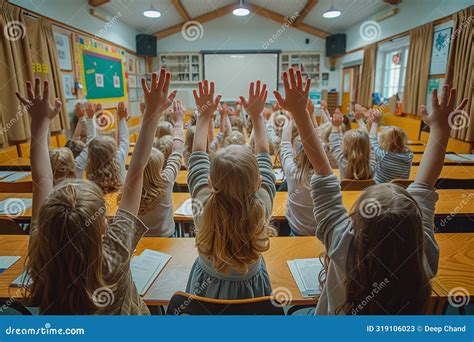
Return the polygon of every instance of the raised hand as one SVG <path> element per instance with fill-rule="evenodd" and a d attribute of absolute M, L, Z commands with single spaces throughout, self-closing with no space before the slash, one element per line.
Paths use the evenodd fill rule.
<path fill-rule="evenodd" d="M 309 99 L 308 98 L 307 110 L 310 115 L 313 115 L 315 110 L 315 108 L 313 102 Z"/>
<path fill-rule="evenodd" d="M 369 121 L 378 125 L 379 125 L 382 117 L 382 112 L 377 109 L 371 109 L 371 110 L 367 112 L 369 112 Z"/>
<path fill-rule="evenodd" d="M 97 115 L 98 111 L 97 109 L 100 108 L 100 112 L 102 110 L 102 106 L 99 104 L 93 104 L 88 102 L 85 104 L 85 108 L 87 115 L 87 117 L 90 119 L 94 118 L 95 115 Z"/>
<path fill-rule="evenodd" d="M 443 96 L 441 100 L 438 97 L 437 89 L 433 89 L 431 97 L 432 103 L 432 114 L 428 113 L 426 106 L 422 105 L 421 108 L 421 114 L 425 123 L 432 128 L 449 133 L 451 129 L 450 124 L 450 115 L 455 115 L 462 111 L 466 106 L 468 102 L 468 99 L 463 99 L 459 105 L 455 109 L 456 96 L 457 92 L 455 88 L 450 89 L 449 85 L 444 85 L 443 90 Z"/>
<path fill-rule="evenodd" d="M 145 109 L 144 116 L 146 117 L 150 116 L 151 117 L 158 116 L 171 105 L 176 95 L 177 91 L 175 90 L 168 94 L 169 90 L 170 78 L 170 73 L 162 68 L 160 71 L 159 78 L 156 73 L 152 73 L 150 87 L 148 87 L 146 80 L 142 77 L 141 83 L 144 94 L 145 105 Z"/>
<path fill-rule="evenodd" d="M 295 72 L 293 68 L 290 68 L 289 73 L 284 71 L 283 76 L 283 80 L 285 92 L 285 99 L 278 91 L 274 91 L 274 94 L 280 106 L 284 109 L 292 113 L 294 118 L 297 123 L 301 114 L 307 112 L 308 96 L 311 82 L 309 78 L 306 80 L 305 84 L 303 84 L 301 72 L 298 70 Z"/>
<path fill-rule="evenodd" d="M 239 97 L 244 108 L 251 117 L 252 121 L 261 116 L 265 107 L 268 91 L 267 93 L 266 84 L 261 85 L 260 79 L 256 83 L 252 82 L 250 83 L 248 100 L 241 96 Z"/>
<path fill-rule="evenodd" d="M 184 122 L 185 111 L 185 107 L 184 106 L 180 100 L 175 100 L 173 103 L 173 111 L 172 115 L 175 122 L 176 123 L 180 123 Z"/>
<path fill-rule="evenodd" d="M 366 115 L 365 116 L 366 109 L 359 104 L 355 104 L 354 109 L 354 116 L 357 121 L 362 120 L 363 120 Z"/>
<path fill-rule="evenodd" d="M 342 112 L 338 109 L 340 108 L 336 108 L 336 109 L 332 117 L 331 121 L 333 126 L 338 128 L 342 125 L 344 118 Z"/>
<path fill-rule="evenodd" d="M 74 112 L 75 116 L 79 119 L 83 118 L 85 114 L 85 107 L 83 103 L 76 103 L 74 107 Z"/>
<path fill-rule="evenodd" d="M 117 113 L 119 120 L 124 119 L 128 120 L 128 111 L 127 107 L 126 107 L 124 102 L 119 102 L 118 105 L 117 109 Z"/>
<path fill-rule="evenodd" d="M 27 94 L 28 100 L 22 95 L 18 92 L 15 93 L 20 102 L 25 106 L 33 121 L 46 119 L 50 120 L 56 116 L 61 109 L 62 105 L 61 101 L 57 97 L 52 105 L 50 102 L 50 90 L 48 81 L 44 81 L 43 92 L 41 92 L 41 82 L 39 78 L 35 78 L 34 92 L 33 90 L 32 83 L 28 81 L 26 82 Z"/>
<path fill-rule="evenodd" d="M 198 112 L 198 116 L 203 116 L 206 118 L 210 119 L 216 110 L 219 104 L 222 95 L 213 96 L 215 95 L 214 82 L 209 82 L 207 79 L 202 82 L 198 83 L 199 92 L 194 88 L 193 93 Z"/>

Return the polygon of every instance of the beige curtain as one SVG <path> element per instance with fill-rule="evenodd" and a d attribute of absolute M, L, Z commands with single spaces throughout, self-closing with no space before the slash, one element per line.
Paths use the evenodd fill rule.
<path fill-rule="evenodd" d="M 357 102 L 364 106 L 371 106 L 373 101 L 372 100 L 372 95 L 374 88 L 375 77 L 376 59 L 376 54 L 377 48 L 376 44 L 372 44 L 364 47 L 364 55 L 361 74 L 360 78 L 360 82 L 358 95 Z"/>
<path fill-rule="evenodd" d="M 473 47 L 474 41 L 474 31 L 473 27 L 474 17 L 474 6 L 470 7 L 458 12 L 453 15 L 454 26 L 452 35 L 448 67 L 447 83 L 450 84 L 457 89 L 457 104 L 464 98 L 468 98 L 469 102 L 463 113 L 458 113 L 459 124 L 455 124 L 457 129 L 452 129 L 452 137 L 465 141 L 474 142 L 474 74 L 473 70 L 474 66 L 474 51 Z"/>
<path fill-rule="evenodd" d="M 410 30 L 409 35 L 410 41 L 405 82 L 404 86 L 403 103 L 404 112 L 411 114 L 419 114 L 419 107 L 426 102 L 426 97 L 430 65 L 433 34 L 433 23 L 430 23 Z"/>

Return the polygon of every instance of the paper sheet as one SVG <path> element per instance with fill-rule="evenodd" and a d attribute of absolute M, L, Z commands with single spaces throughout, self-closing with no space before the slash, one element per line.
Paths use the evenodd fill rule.
<path fill-rule="evenodd" d="M 276 180 L 283 180 L 285 177 L 283 170 L 279 168 L 275 169 L 274 170 L 274 175 L 275 173 Z"/>
<path fill-rule="evenodd" d="M 299 259 L 291 260 L 287 261 L 289 267 L 293 277 L 303 297 L 312 297 L 320 293 L 319 284 L 318 280 L 319 274 L 323 267 L 319 258 L 311 258 L 307 259 Z"/>
<path fill-rule="evenodd" d="M 27 288 L 31 283 L 31 277 L 24 271 L 9 285 L 12 287 L 22 287 L 24 284 Z"/>
<path fill-rule="evenodd" d="M 20 256 L 0 256 L 0 273 L 2 273 L 10 267 L 17 261 L 20 259 Z"/>
<path fill-rule="evenodd" d="M 193 217 L 192 203 L 192 199 L 191 198 L 187 200 L 175 211 L 176 216 L 177 215 Z"/>
<path fill-rule="evenodd" d="M 6 177 L 12 174 L 13 173 L 15 172 L 13 171 L 0 171 L 0 179 L 2 180 Z"/>
<path fill-rule="evenodd" d="M 144 295 L 155 279 L 158 275 L 163 269 L 171 258 L 171 256 L 167 254 L 147 249 L 142 252 L 142 254 L 132 258 L 130 266 L 133 279 L 138 291 L 140 295 Z"/>
<path fill-rule="evenodd" d="M 15 182 L 30 175 L 30 172 L 24 172 L 21 171 L 17 172 L 13 172 L 9 175 L 2 179 L 1 181 L 6 182 Z"/>

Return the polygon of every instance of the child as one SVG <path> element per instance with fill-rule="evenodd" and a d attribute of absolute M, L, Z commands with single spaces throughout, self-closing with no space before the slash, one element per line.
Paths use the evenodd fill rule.
<path fill-rule="evenodd" d="M 54 148 L 49 151 L 51 167 L 53 176 L 53 184 L 56 185 L 60 182 L 65 179 L 70 179 L 76 177 L 76 170 L 75 166 L 74 157 L 70 149 L 65 147 L 63 148 Z"/>
<path fill-rule="evenodd" d="M 120 102 L 117 109 L 117 113 L 119 120 L 118 124 L 119 136 L 119 144 L 118 149 L 115 139 L 107 136 L 100 136 L 93 139 L 88 145 L 88 161 L 86 169 L 87 178 L 97 184 L 105 194 L 118 191 L 122 185 L 125 178 L 126 169 L 125 168 L 125 162 L 128 155 L 129 145 L 129 134 L 127 122 L 128 113 L 124 103 Z"/>
<path fill-rule="evenodd" d="M 219 116 L 218 114 L 219 120 L 219 131 L 218 133 L 211 142 L 209 146 L 209 151 L 216 152 L 220 147 L 225 146 L 225 142 L 229 136 L 234 132 L 232 129 L 231 124 L 229 118 L 229 112 L 230 110 L 226 102 L 221 106 L 219 106 L 218 110 Z M 245 144 L 245 136 L 243 139 Z"/>
<path fill-rule="evenodd" d="M 147 236 L 153 236 L 170 237 L 175 235 L 175 223 L 173 217 L 173 208 L 172 197 L 174 184 L 181 166 L 184 143 L 184 117 L 185 111 L 180 101 L 175 101 L 173 105 L 173 116 L 175 124 L 172 152 L 166 162 L 164 155 L 156 148 L 152 149 L 144 174 L 144 180 L 142 192 L 142 197 L 139 212 L 139 217 L 149 229 Z"/>
<path fill-rule="evenodd" d="M 165 161 L 166 162 L 170 156 L 173 150 L 173 136 L 169 135 L 165 135 L 160 138 L 154 143 L 154 147 L 158 149 L 164 155 Z"/>
<path fill-rule="evenodd" d="M 248 101 L 241 97 L 242 103 L 253 121 L 257 158 L 247 146 L 230 145 L 215 153 L 211 163 L 206 151 L 207 139 L 207 129 L 212 116 L 218 105 L 221 96 L 214 97 L 214 82 L 199 82 L 199 94 L 194 90 L 195 102 L 201 113 L 198 117 L 188 177 L 188 183 L 193 200 L 204 205 L 202 212 L 195 212 L 195 222 L 197 230 L 196 240 L 199 256 L 194 264 L 189 277 L 186 292 L 216 299 L 240 299 L 271 295 L 271 285 L 261 253 L 269 249 L 269 238 L 275 231 L 269 224 L 275 190 L 275 177 L 272 171 L 272 167 L 262 114 L 267 94 L 265 84 L 260 90 L 260 81 L 255 85 L 251 83 Z"/>
<path fill-rule="evenodd" d="M 188 169 L 189 163 L 189 158 L 192 152 L 194 136 L 195 132 L 195 126 L 189 126 L 186 131 L 185 138 L 185 148 L 183 154 L 184 166 L 185 164 L 186 169 Z"/>
<path fill-rule="evenodd" d="M 170 122 L 166 121 L 160 121 L 157 128 L 156 133 L 156 138 L 159 139 L 164 136 L 169 135 L 169 136 L 173 136 L 173 126 Z"/>
<path fill-rule="evenodd" d="M 415 182 L 406 189 L 393 184 L 378 184 L 367 189 L 358 199 L 349 213 L 344 209 L 340 184 L 331 169 L 321 144 L 302 103 L 306 100 L 310 87 L 310 79 L 303 88 L 301 73 L 290 70 L 290 88 L 287 72 L 283 76 L 286 92 L 285 100 L 278 92 L 274 93 L 281 105 L 292 113 L 301 136 L 304 148 L 316 172 L 311 181 L 315 218 L 317 223 L 316 235 L 325 245 L 329 259 L 325 282 L 316 309 L 316 314 L 400 314 L 409 315 L 424 313 L 431 296 L 430 280 L 437 272 L 439 252 L 434 236 L 433 225 L 435 204 L 438 196 L 433 186 L 442 168 L 450 132 L 448 117 L 453 111 L 456 91 L 445 86 L 443 100 L 439 103 L 436 89 L 432 93 L 433 115 L 428 114 L 422 107 L 425 122 L 432 127 L 428 143 Z M 464 100 L 456 110 L 462 110 L 468 101 Z"/>
<path fill-rule="evenodd" d="M 398 127 L 392 127 L 386 128 L 381 132 L 377 139 L 377 130 L 381 119 L 381 115 L 380 111 L 375 111 L 372 119 L 372 123 L 370 133 L 370 140 L 373 147 L 377 163 L 375 171 L 375 179 L 376 183 L 383 183 L 392 181 L 394 179 L 409 179 L 413 156 L 412 152 L 407 146 L 407 135 L 404 130 Z"/>
<path fill-rule="evenodd" d="M 51 121 L 61 108 L 61 103 L 57 98 L 53 107 L 49 102 L 50 93 L 48 81 L 44 81 L 44 90 L 41 94 L 40 79 L 35 80 L 35 93 L 30 82 L 26 85 L 28 99 L 17 93 L 17 97 L 28 109 L 31 116 L 31 135 L 36 144 L 31 144 L 31 166 L 33 182 L 33 194 L 32 223 L 26 269 L 33 282 L 28 286 L 26 297 L 28 302 L 38 306 L 40 314 L 64 315 L 83 314 L 114 314 L 129 315 L 150 314 L 148 309 L 139 295 L 134 284 L 130 270 L 130 260 L 138 242 L 147 229 L 137 217 L 143 180 L 143 171 L 150 152 L 159 115 L 173 100 L 175 91 L 168 98 L 169 74 L 161 71 L 158 87 L 156 74 L 152 74 L 152 87 L 149 91 L 144 78 L 142 82 L 147 106 L 141 130 L 129 168 L 119 208 L 112 222 L 108 224 L 105 214 L 106 205 L 99 187 L 91 182 L 78 179 L 71 181 L 64 181 L 53 188 L 52 173 L 48 157 L 48 131 Z"/>
<path fill-rule="evenodd" d="M 367 180 L 373 177 L 375 170 L 375 160 L 367 132 L 363 130 L 350 130 L 343 134 L 341 126 L 343 122 L 343 118 L 342 114 L 335 112 L 332 119 L 333 128 L 329 138 L 331 152 L 336 160 L 338 164 L 341 179 Z"/>

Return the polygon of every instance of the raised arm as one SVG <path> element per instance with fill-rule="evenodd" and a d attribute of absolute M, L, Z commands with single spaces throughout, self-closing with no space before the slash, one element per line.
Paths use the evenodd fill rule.
<path fill-rule="evenodd" d="M 127 123 L 128 117 L 128 110 L 124 102 L 119 102 L 117 109 L 117 114 L 119 122 L 117 126 L 118 128 L 118 135 L 119 139 L 117 155 L 117 159 L 121 169 L 121 173 L 123 178 L 125 178 L 126 169 L 125 167 L 126 159 L 128 155 L 130 145 L 129 128 Z"/>
<path fill-rule="evenodd" d="M 360 105 L 359 104 L 355 104 L 355 108 L 354 115 L 355 119 L 358 124 L 360 129 L 366 131 L 369 135 L 369 132 L 366 124 L 364 120 L 365 117 L 368 110 Z"/>
<path fill-rule="evenodd" d="M 123 188 L 122 197 L 119 208 L 125 210 L 137 216 L 140 203 L 143 183 L 143 172 L 146 166 L 152 147 L 159 118 L 162 112 L 170 106 L 174 99 L 176 91 L 171 92 L 168 96 L 170 78 L 170 74 L 161 68 L 159 78 L 156 73 L 152 74 L 150 87 L 147 86 L 146 80 L 142 78 L 141 83 L 144 94 L 145 102 L 145 108 L 140 131 L 131 160 Z"/>
<path fill-rule="evenodd" d="M 27 109 L 31 117 L 31 133 L 30 158 L 33 186 L 32 222 L 36 222 L 39 214 L 39 209 L 53 188 L 53 177 L 49 155 L 48 147 L 49 143 L 49 129 L 51 121 L 59 112 L 62 106 L 60 101 L 57 97 L 53 105 L 50 102 L 50 90 L 48 81 L 44 81 L 44 89 L 41 93 L 41 82 L 39 78 L 35 78 L 34 92 L 31 82 L 26 82 L 27 94 L 27 99 L 16 91 L 16 95 L 20 101 Z"/>
<path fill-rule="evenodd" d="M 80 103 L 76 103 L 75 107 L 74 108 L 74 113 L 78 120 L 77 123 L 76 127 L 74 131 L 72 139 L 75 140 L 80 140 L 82 131 L 85 126 L 86 122 L 86 120 L 84 104 Z"/>
<path fill-rule="evenodd" d="M 184 122 L 185 110 L 184 106 L 180 100 L 175 100 L 173 103 L 173 118 L 175 123 L 174 127 L 173 148 L 173 152 L 177 151 L 182 153 L 184 149 Z"/>
<path fill-rule="evenodd" d="M 203 81 L 198 83 L 199 93 L 195 88 L 193 91 L 194 98 L 198 112 L 195 133 L 193 143 L 193 152 L 200 151 L 205 152 L 206 150 L 208 139 L 208 130 L 212 117 L 218 106 L 221 96 L 219 95 L 214 98 L 214 82 Z"/>
<path fill-rule="evenodd" d="M 254 139 L 255 151 L 257 154 L 264 153 L 269 153 L 269 145 L 264 122 L 263 113 L 266 103 L 267 93 L 266 84 L 261 85 L 260 79 L 256 83 L 252 82 L 250 83 L 248 100 L 241 96 L 240 97 L 242 105 L 250 117 L 253 125 Z"/>
<path fill-rule="evenodd" d="M 377 134 L 380 123 L 382 117 L 382 113 L 378 110 L 372 110 L 370 113 L 370 118 L 369 120 L 371 123 L 370 135 L 373 136 L 377 136 Z"/>
<path fill-rule="evenodd" d="M 321 100 L 320 110 L 321 118 L 322 123 L 329 122 L 331 121 L 331 117 L 327 109 L 327 104 L 325 100 Z"/>
<path fill-rule="evenodd" d="M 285 93 L 285 98 L 277 91 L 273 92 L 281 107 L 292 113 L 295 122 L 305 151 L 312 165 L 315 172 L 320 175 L 332 175 L 332 170 L 318 134 L 318 130 L 314 126 L 307 110 L 308 97 L 311 81 L 307 78 L 305 86 L 303 83 L 301 73 L 298 69 L 295 74 L 295 70 L 291 68 L 289 72 L 289 77 L 287 72 L 283 72 L 283 77 Z"/>
<path fill-rule="evenodd" d="M 453 116 L 462 115 L 463 110 L 468 103 L 468 99 L 463 99 L 461 103 L 455 108 L 456 92 L 455 88 L 450 89 L 448 85 L 443 86 L 443 96 L 440 102 L 438 96 L 437 89 L 433 89 L 431 97 L 432 103 L 432 114 L 429 113 L 424 105 L 420 106 L 424 122 L 430 127 L 430 134 L 426 148 L 416 174 L 415 183 L 422 183 L 430 186 L 434 186 L 443 166 L 447 146 L 451 130 L 451 121 Z"/>

